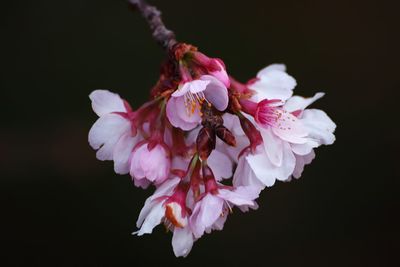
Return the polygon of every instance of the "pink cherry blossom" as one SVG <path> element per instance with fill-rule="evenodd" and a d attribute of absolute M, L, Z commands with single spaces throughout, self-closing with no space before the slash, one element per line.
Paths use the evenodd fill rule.
<path fill-rule="evenodd" d="M 192 248 L 194 241 L 193 235 L 188 225 L 188 216 L 185 203 L 187 191 L 184 186 L 179 186 L 180 178 L 174 178 L 165 182 L 160 186 L 157 189 L 153 195 L 147 199 L 137 221 L 137 227 L 140 229 L 132 234 L 140 235 L 152 233 L 153 228 L 158 225 L 164 220 L 166 223 L 167 227 L 173 231 L 172 245 L 174 253 L 178 257 L 186 257 Z"/>
<path fill-rule="evenodd" d="M 210 75 L 202 75 L 200 79 L 187 82 L 179 86 L 179 87 L 171 96 L 167 104 L 166 110 L 168 119 L 174 127 L 178 127 L 184 130 L 192 130 L 201 122 L 201 106 L 205 101 L 220 111 L 226 110 L 228 103 L 228 92 L 226 86 L 221 81 Z"/>
<path fill-rule="evenodd" d="M 148 142 L 142 142 L 137 145 L 131 154 L 130 163 L 130 173 L 132 177 L 136 180 L 146 179 L 151 182 L 158 184 L 162 182 L 168 178 L 170 170 L 171 162 L 170 156 L 166 146 L 161 144 L 157 144 L 152 148 Z"/>
<path fill-rule="evenodd" d="M 151 91 L 151 99 L 135 110 L 117 94 L 104 90 L 97 90 L 90 94 L 93 109 L 99 117 L 89 132 L 89 144 L 97 151 L 96 157 L 101 160 L 114 160 L 114 171 L 119 174 L 130 174 L 135 186 L 145 189 L 153 185 L 155 192 L 146 200 L 136 223 L 138 230 L 132 234 L 139 236 L 151 233 L 156 226 L 163 224 L 172 234 L 172 248 L 176 257 L 186 257 L 190 252 L 196 240 L 213 231 L 222 229 L 234 206 L 245 212 L 259 208 L 255 201 L 263 190 L 274 185 L 278 181 L 288 181 L 301 176 L 305 166 L 315 158 L 315 147 L 333 144 L 336 125 L 323 110 L 307 108 L 325 94 L 319 92 L 309 99 L 292 95 L 296 84 L 295 79 L 286 73 L 286 67 L 281 64 L 271 65 L 259 71 L 255 78 L 244 84 L 229 76 L 222 60 L 206 56 L 190 45 L 182 43 L 172 45 L 168 59 L 163 63 L 159 79 Z"/>
<path fill-rule="evenodd" d="M 114 168 L 116 173 L 121 174 L 125 174 L 129 172 L 129 166 L 128 162 L 129 156 L 135 144 L 141 140 L 139 135 L 133 136 L 131 129 L 131 122 L 128 118 L 132 111 L 129 105 L 125 100 L 121 99 L 119 95 L 105 90 L 96 90 L 91 93 L 89 97 L 92 102 L 92 108 L 99 118 L 92 127 L 89 132 L 89 143 L 93 148 L 97 150 L 96 157 L 100 160 L 114 160 Z"/>
<path fill-rule="evenodd" d="M 201 237 L 207 229 L 211 229 L 214 227 L 221 228 L 223 227 L 217 227 L 226 220 L 225 215 L 231 210 L 233 206 L 255 206 L 254 200 L 258 197 L 258 190 L 250 186 L 245 187 L 238 187 L 233 190 L 219 188 L 217 193 L 208 192 L 195 206 L 192 214 L 190 218 L 190 226 L 193 232 L 193 235 L 197 238 Z M 223 222 L 219 221 L 223 218 Z"/>

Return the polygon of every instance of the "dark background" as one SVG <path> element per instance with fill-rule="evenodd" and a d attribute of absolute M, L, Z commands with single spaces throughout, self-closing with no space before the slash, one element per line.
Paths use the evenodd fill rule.
<path fill-rule="evenodd" d="M 259 200 L 260 210 L 245 214 L 235 211 L 221 232 L 215 232 L 196 242 L 192 251 L 186 259 L 175 259 L 171 246 L 171 234 L 158 227 L 153 234 L 140 237 L 131 236 L 140 209 L 152 190 L 144 191 L 133 186 L 128 175 L 118 176 L 113 171 L 112 162 L 99 162 L 87 142 L 87 133 L 97 117 L 91 110 L 88 94 L 94 89 L 105 88 L 117 92 L 136 108 L 147 99 L 150 87 L 156 82 L 163 52 L 152 39 L 148 27 L 140 15 L 129 10 L 125 1 L 99 0 L 81 0 L 69 1 L 40 0 L 36 1 L 5 1 L 1 9 L 1 63 L 0 190 L 1 214 L 0 218 L 1 265 L 54 266 L 175 266 L 179 265 L 198 266 L 376 266 L 398 266 L 399 236 L 399 115 L 399 41 L 398 7 L 391 1 L 254 1 L 185 1 L 181 0 L 153 1 L 163 12 L 166 25 L 175 31 L 178 40 L 194 44 L 207 54 L 224 60 L 230 73 L 242 81 L 248 80 L 261 68 L 271 63 L 285 63 L 298 82 L 296 94 L 310 96 L 321 90 L 328 95 L 313 106 L 325 110 L 338 125 L 335 145 L 317 149 L 317 157 L 297 182 L 281 183 L 264 191 Z"/>

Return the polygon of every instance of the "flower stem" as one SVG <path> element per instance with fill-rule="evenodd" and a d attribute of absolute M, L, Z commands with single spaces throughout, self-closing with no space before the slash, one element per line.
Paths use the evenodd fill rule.
<path fill-rule="evenodd" d="M 128 0 L 129 5 L 135 9 L 139 10 L 149 25 L 152 32 L 152 35 L 156 42 L 162 46 L 163 48 L 168 50 L 172 48 L 177 42 L 175 38 L 175 34 L 170 30 L 166 28 L 161 18 L 161 12 L 154 6 L 149 5 L 145 0 Z"/>

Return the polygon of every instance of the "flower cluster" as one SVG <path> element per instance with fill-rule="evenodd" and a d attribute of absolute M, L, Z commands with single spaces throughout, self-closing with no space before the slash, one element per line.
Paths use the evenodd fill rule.
<path fill-rule="evenodd" d="M 195 240 L 214 230 L 221 230 L 228 216 L 236 205 L 243 212 L 258 208 L 256 200 L 263 189 L 274 185 L 276 180 L 285 181 L 300 177 L 305 166 L 315 158 L 314 148 L 334 143 L 334 132 L 336 125 L 322 110 L 306 108 L 324 94 L 319 92 L 309 99 L 292 95 L 297 81 L 287 73 L 284 65 L 275 64 L 262 69 L 255 77 L 245 84 L 239 82 L 228 75 L 223 60 L 208 57 L 189 44 L 177 43 L 170 49 L 167 60 L 162 64 L 160 78 L 151 91 L 151 100 L 135 110 L 117 94 L 104 90 L 96 90 L 90 94 L 93 109 L 99 117 L 89 132 L 89 143 L 96 151 L 98 160 L 113 160 L 116 174 L 129 174 L 137 187 L 147 188 L 150 184 L 155 187 L 155 192 L 146 201 L 137 221 L 138 231 L 133 233 L 139 235 L 151 233 L 155 226 L 162 224 L 173 233 L 172 242 L 173 250 L 176 256 L 187 256 Z"/>

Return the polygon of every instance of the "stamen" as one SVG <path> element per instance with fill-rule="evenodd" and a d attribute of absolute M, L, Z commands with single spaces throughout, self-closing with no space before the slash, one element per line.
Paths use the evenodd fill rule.
<path fill-rule="evenodd" d="M 198 107 L 199 111 L 201 110 L 201 107 L 205 100 L 209 107 L 211 107 L 211 103 L 206 99 L 204 92 L 193 93 L 187 92 L 184 97 L 185 101 L 185 106 L 187 113 L 189 116 L 195 112 Z M 202 116 L 202 114 L 200 111 L 200 116 Z"/>

